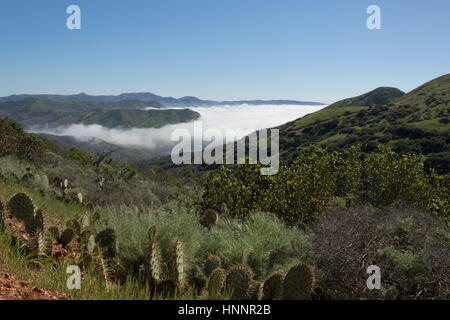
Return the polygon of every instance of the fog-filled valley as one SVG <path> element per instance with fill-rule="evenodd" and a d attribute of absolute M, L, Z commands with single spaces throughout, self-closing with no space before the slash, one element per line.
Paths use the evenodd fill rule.
<path fill-rule="evenodd" d="M 259 129 L 275 127 L 317 111 L 325 107 L 324 105 L 313 106 L 305 105 L 256 105 L 243 104 L 239 105 L 222 105 L 207 107 L 189 107 L 188 108 L 201 116 L 194 121 L 166 125 L 160 128 L 128 128 L 116 127 L 110 128 L 97 124 L 86 125 L 81 123 L 64 126 L 54 126 L 50 123 L 45 126 L 32 126 L 27 130 L 32 133 L 43 134 L 57 140 L 76 145 L 87 152 L 94 150 L 96 145 L 103 149 L 109 144 L 119 146 L 123 149 L 133 149 L 141 157 L 150 157 L 170 154 L 171 147 L 178 141 L 171 141 L 172 133 L 178 129 L 186 129 L 194 139 L 202 139 L 201 132 L 194 132 L 194 124 L 200 125 L 204 134 L 209 130 L 218 130 L 226 141 L 227 133 L 232 131 L 236 134 L 225 142 L 231 142 L 231 139 L 238 139 Z M 181 110 L 187 107 L 176 107 L 168 110 Z M 149 107 L 145 110 L 152 110 L 154 107 Z"/>

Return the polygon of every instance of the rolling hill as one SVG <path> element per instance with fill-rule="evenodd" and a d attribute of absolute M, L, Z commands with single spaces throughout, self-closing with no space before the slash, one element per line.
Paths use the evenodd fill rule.
<path fill-rule="evenodd" d="M 130 128 L 161 127 L 168 124 L 191 121 L 199 117 L 198 113 L 188 109 L 167 109 L 157 102 L 145 102 L 134 100 L 125 100 L 114 102 L 79 101 L 61 102 L 32 98 L 28 98 L 24 100 L 0 103 L 0 117 L 8 117 L 26 127 L 52 126 L 53 127 L 80 123 L 88 125 L 91 124 L 98 124 L 109 128 L 116 127 Z M 144 107 L 151 107 L 156 109 L 143 110 Z"/>
<path fill-rule="evenodd" d="M 300 147 L 312 144 L 327 146 L 331 150 L 340 150 L 356 144 L 361 144 L 363 152 L 373 152 L 377 144 L 390 144 L 398 152 L 414 152 L 424 156 L 426 166 L 435 168 L 439 173 L 449 173 L 450 145 L 450 74 L 447 74 L 428 82 L 406 94 L 395 88 L 379 88 L 357 97 L 339 101 L 319 111 L 281 126 L 280 127 L 280 148 L 281 158 L 289 162 L 297 157 Z"/>

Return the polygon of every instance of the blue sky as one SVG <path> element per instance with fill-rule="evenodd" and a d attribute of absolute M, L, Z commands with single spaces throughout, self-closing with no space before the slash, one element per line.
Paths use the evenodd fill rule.
<path fill-rule="evenodd" d="M 116 0 L 112 1 L 96 0 L 46 0 L 42 1 L 2 0 L 0 4 L 0 96 L 23 93 L 46 93 L 69 94 L 84 92 L 90 94 L 112 94 L 148 91 L 161 95 L 178 97 L 191 95 L 206 99 L 291 99 L 321 101 L 327 103 L 368 91 L 380 86 L 393 86 L 408 91 L 435 77 L 450 72 L 450 0 L 403 1 L 361 0 L 332 1 L 316 0 L 303 1 L 299 0 L 202 0 Z M 72 4 L 80 5 L 82 15 L 82 30 L 68 30 L 66 26 L 66 8 Z M 367 8 L 371 3 L 381 7 L 382 30 L 368 30 L 366 26 Z"/>

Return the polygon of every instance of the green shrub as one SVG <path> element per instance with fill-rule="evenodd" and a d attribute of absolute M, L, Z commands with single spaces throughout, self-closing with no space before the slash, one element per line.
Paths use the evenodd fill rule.
<path fill-rule="evenodd" d="M 319 217 L 327 206 L 335 191 L 335 179 L 334 170 L 336 158 L 334 154 L 329 154 L 323 149 L 312 146 L 308 148 L 303 148 L 299 158 L 289 167 L 281 167 L 277 175 L 272 178 L 273 182 L 268 196 L 269 202 L 264 208 L 265 210 L 277 213 L 282 220 L 290 224 L 311 222 Z"/>
<path fill-rule="evenodd" d="M 13 155 L 20 159 L 26 160 L 39 165 L 44 155 L 45 146 L 44 142 L 39 138 L 31 134 L 25 133 L 21 127 L 15 122 L 0 118 L 0 157 L 8 155 Z"/>
<path fill-rule="evenodd" d="M 209 173 L 204 182 L 204 191 L 198 205 L 200 213 L 212 208 L 220 213 L 224 203 L 229 210 L 230 215 L 244 220 L 249 218 L 249 214 L 254 211 L 274 212 L 287 224 L 309 223 L 317 219 L 329 204 L 335 201 L 336 197 L 344 199 L 347 207 L 365 204 L 380 208 L 391 206 L 400 206 L 415 207 L 431 212 L 440 217 L 449 219 L 449 191 L 442 178 L 433 173 L 425 174 L 422 160 L 414 154 L 397 154 L 388 146 L 380 145 L 377 150 L 364 158 L 359 146 L 353 147 L 342 153 L 336 152 L 330 154 L 327 150 L 312 146 L 301 149 L 300 156 L 289 166 L 281 165 L 278 174 L 271 176 L 261 176 L 258 165 L 238 165 L 237 168 L 222 166 L 221 170 Z"/>

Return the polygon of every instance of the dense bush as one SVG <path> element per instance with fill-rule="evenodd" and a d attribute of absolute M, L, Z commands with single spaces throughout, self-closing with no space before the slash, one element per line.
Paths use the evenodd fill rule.
<path fill-rule="evenodd" d="M 232 217 L 247 219 L 250 212 L 258 210 L 275 213 L 288 224 L 308 223 L 318 218 L 333 199 L 337 197 L 345 199 L 347 206 L 366 204 L 376 207 L 397 206 L 410 206 L 423 209 L 445 218 L 449 217 L 449 196 L 448 187 L 433 173 L 428 175 L 424 172 L 422 160 L 414 154 L 396 154 L 390 147 L 379 145 L 376 151 L 365 157 L 359 147 L 353 147 L 343 152 L 328 153 L 325 149 L 313 146 L 302 148 L 300 155 L 294 163 L 289 166 L 280 166 L 279 172 L 272 176 L 261 176 L 258 165 L 240 165 L 236 168 L 223 167 L 220 171 L 210 173 L 205 180 L 202 198 L 198 205 L 200 211 L 212 209 L 220 212 L 225 205 Z"/>
<path fill-rule="evenodd" d="M 45 148 L 45 146 L 42 140 L 33 135 L 25 133 L 21 127 L 15 122 L 0 118 L 0 157 L 8 155 L 13 155 L 20 159 L 30 161 L 38 165 L 42 159 Z"/>

